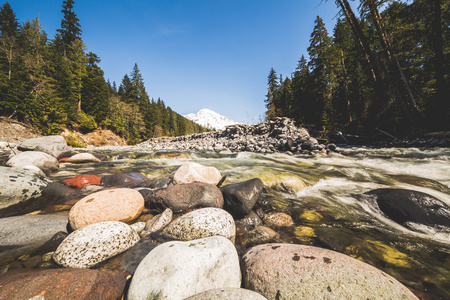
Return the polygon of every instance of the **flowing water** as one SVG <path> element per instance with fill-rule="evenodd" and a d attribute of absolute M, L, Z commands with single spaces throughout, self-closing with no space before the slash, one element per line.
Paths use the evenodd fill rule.
<path fill-rule="evenodd" d="M 224 184 L 235 183 L 256 177 L 265 178 L 280 176 L 300 177 L 308 186 L 296 194 L 271 191 L 264 194 L 265 199 L 269 201 L 273 210 L 287 213 L 292 216 L 295 225 L 278 231 L 282 240 L 293 243 L 314 245 L 331 249 L 344 253 L 368 263 L 388 273 L 409 287 L 425 293 L 435 299 L 450 299 L 450 228 L 432 227 L 411 223 L 408 228 L 398 224 L 383 215 L 371 199 L 362 194 L 377 188 L 400 188 L 420 191 L 431 195 L 450 205 L 450 148 L 428 149 L 407 148 L 372 149 L 366 148 L 341 148 L 340 152 L 322 156 L 295 156 L 283 154 L 260 154 L 244 152 L 232 154 L 218 154 L 214 152 L 177 152 L 97 150 L 97 153 L 107 154 L 110 159 L 106 162 L 83 165 L 67 164 L 57 173 L 52 176 L 52 180 L 59 181 L 80 174 L 95 174 L 100 176 L 118 172 L 140 172 L 151 179 L 164 176 L 176 170 L 178 166 L 187 161 L 193 161 L 201 164 L 218 168 L 227 178 Z"/>

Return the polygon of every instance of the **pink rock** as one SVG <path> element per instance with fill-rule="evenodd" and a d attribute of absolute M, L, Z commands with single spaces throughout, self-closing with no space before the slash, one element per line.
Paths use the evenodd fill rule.
<path fill-rule="evenodd" d="M 89 185 L 99 185 L 101 181 L 101 178 L 97 176 L 93 175 L 79 175 L 75 177 L 72 177 L 74 178 L 64 180 L 63 182 L 70 187 L 77 189 L 79 189 L 85 187 Z"/>
<path fill-rule="evenodd" d="M 82 199 L 75 204 L 70 211 L 69 216 L 70 225 L 75 230 L 91 224 L 107 221 L 117 221 L 129 223 L 138 218 L 144 208 L 144 199 L 138 191 L 126 188 L 118 188 L 97 192 L 87 196 Z"/>

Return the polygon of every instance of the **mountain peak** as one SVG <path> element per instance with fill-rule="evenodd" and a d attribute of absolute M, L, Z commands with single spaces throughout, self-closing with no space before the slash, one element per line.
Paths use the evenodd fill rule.
<path fill-rule="evenodd" d="M 212 129 L 221 130 L 225 129 L 225 126 L 237 124 L 239 123 L 234 121 L 228 117 L 221 115 L 218 113 L 206 108 L 204 108 L 199 110 L 196 114 L 192 113 L 183 116 L 205 127 Z"/>

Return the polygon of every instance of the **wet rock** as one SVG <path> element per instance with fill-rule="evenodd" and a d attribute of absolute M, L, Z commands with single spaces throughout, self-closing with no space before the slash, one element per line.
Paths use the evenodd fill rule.
<path fill-rule="evenodd" d="M 101 178 L 97 176 L 93 175 L 78 175 L 78 176 L 68 179 L 64 180 L 63 182 L 70 187 L 77 189 L 80 189 L 89 185 L 99 185 L 101 181 Z"/>
<path fill-rule="evenodd" d="M 159 178 L 155 180 L 149 185 L 150 190 L 151 189 L 159 189 L 164 188 L 168 186 L 172 183 L 173 179 L 171 178 Z"/>
<path fill-rule="evenodd" d="M 296 175 L 289 173 L 278 173 L 271 170 L 264 170 L 264 172 L 258 177 L 263 181 L 264 185 L 277 191 L 291 194 L 295 195 L 306 187 L 306 185 L 301 178 Z"/>
<path fill-rule="evenodd" d="M 68 235 L 68 233 L 64 231 L 60 231 L 60 232 L 55 233 L 50 239 L 41 246 L 35 250 L 33 251 L 31 255 L 45 255 L 45 254 L 50 252 L 54 252 L 57 248 Z"/>
<path fill-rule="evenodd" d="M 186 211 L 186 210 L 202 207 L 213 207 L 222 208 L 224 201 L 221 191 L 214 185 L 203 183 L 191 183 L 189 184 L 180 184 L 169 186 L 168 187 L 148 192 L 145 197 L 145 201 L 150 204 L 159 207 L 172 209 L 174 213 Z"/>
<path fill-rule="evenodd" d="M 10 217 L 0 219 L 0 259 L 19 256 L 23 254 L 32 252 L 38 249 L 49 240 L 58 232 L 67 232 L 67 212 L 63 212 L 61 213 L 43 215 L 30 215 Z"/>
<path fill-rule="evenodd" d="M 144 208 L 144 200 L 141 194 L 136 190 L 124 188 L 105 190 L 88 195 L 75 204 L 70 211 L 69 218 L 71 227 L 75 230 L 91 224 L 107 221 L 117 221 L 129 223 L 138 218 Z"/>
<path fill-rule="evenodd" d="M 139 236 L 130 226 L 124 223 L 115 221 L 107 221 L 86 226 L 71 233 L 59 246 L 52 257 L 55 262 L 62 266 L 72 268 L 89 268 L 132 247 L 139 242 Z"/>
<path fill-rule="evenodd" d="M 182 164 L 179 168 L 174 174 L 173 179 L 176 184 L 188 183 L 201 182 L 210 184 L 215 185 L 220 181 L 222 177 L 219 170 L 214 167 L 210 167 L 204 166 L 200 164 L 192 162 Z"/>
<path fill-rule="evenodd" d="M 1 288 L 0 297 L 3 299 L 120 299 L 125 287 L 126 281 L 125 273 L 118 271 L 86 270 L 70 269 L 55 269 L 43 270 L 23 269 L 8 272 L 0 276 L 0 284 Z"/>
<path fill-rule="evenodd" d="M 101 161 L 92 154 L 88 153 L 80 153 L 72 156 L 67 160 L 67 162 L 74 163 L 86 163 L 95 162 L 99 162 Z"/>
<path fill-rule="evenodd" d="M 316 138 L 309 138 L 301 144 L 301 149 L 304 150 L 312 151 L 315 150 L 320 150 L 319 143 Z"/>
<path fill-rule="evenodd" d="M 347 299 L 354 298 L 356 294 L 360 299 L 418 299 L 408 289 L 395 279 L 387 274 L 363 262 L 337 252 L 310 246 L 287 244 L 263 244 L 249 249 L 243 258 L 244 282 L 244 287 L 255 291 L 270 299 Z"/>
<path fill-rule="evenodd" d="M 128 296 L 128 300 L 141 299 L 182 299 L 210 289 L 228 287 L 239 288 L 241 283 L 241 276 L 238 255 L 234 246 L 229 240 L 220 236 L 216 236 L 185 242 L 174 241 L 162 244 L 151 251 L 142 261 L 137 268 L 130 285 Z"/>
<path fill-rule="evenodd" d="M 276 213 L 272 213 L 266 214 L 264 220 L 263 220 L 265 225 L 276 228 L 287 227 L 294 225 L 294 224 L 293 220 L 291 216 L 284 213 L 278 212 Z"/>
<path fill-rule="evenodd" d="M 241 218 L 246 215 L 249 214 L 256 203 L 262 192 L 264 187 L 263 182 L 259 178 L 255 178 L 244 182 L 228 185 L 221 188 L 224 200 L 224 209 L 231 213 L 235 218 Z"/>
<path fill-rule="evenodd" d="M 249 231 L 245 236 L 242 242 L 245 247 L 247 248 L 255 245 L 267 243 L 272 242 L 274 242 L 280 237 L 278 233 L 272 229 L 268 227 L 264 226 L 258 226 L 253 230 Z"/>
<path fill-rule="evenodd" d="M 59 169 L 59 164 L 58 160 L 54 157 L 46 153 L 37 151 L 26 151 L 28 152 L 23 152 L 16 155 L 12 157 L 7 161 L 6 165 L 12 167 L 16 167 L 20 168 L 29 165 L 33 165 L 37 167 L 47 174 L 58 171 Z"/>
<path fill-rule="evenodd" d="M 316 234 L 315 236 L 315 232 L 313 228 L 306 226 L 296 226 L 294 230 L 294 234 L 296 238 L 300 241 L 304 243 L 311 243 L 314 241 Z"/>
<path fill-rule="evenodd" d="M 229 213 L 222 209 L 216 208 L 204 208 L 196 210 L 179 217 L 173 221 L 163 230 L 163 234 L 170 236 L 176 239 L 187 241 L 212 236 L 223 236 L 229 239 L 234 240 L 236 229 L 233 218 Z"/>
<path fill-rule="evenodd" d="M 218 289 L 214 289 L 199 293 L 184 299 L 187 300 L 225 300 L 229 299 L 238 300 L 267 300 L 267 298 L 255 292 L 245 289 L 239 288 L 222 288 Z"/>
<path fill-rule="evenodd" d="M 102 183 L 104 186 L 125 187 L 144 187 L 148 184 L 150 180 L 144 175 L 140 173 L 125 173 L 121 174 L 116 174 L 102 177 Z"/>
<path fill-rule="evenodd" d="M 62 203 L 72 195 L 72 190 L 66 186 L 35 175 L 35 172 L 30 170 L 4 167 L 0 167 L 0 218 L 17 215 L 20 215 L 35 211 L 51 205 Z"/>
<path fill-rule="evenodd" d="M 23 151 L 38 151 L 46 153 L 58 159 L 65 157 L 71 156 L 72 152 L 71 148 L 67 145 L 66 141 L 63 136 L 57 135 L 53 136 L 45 136 L 36 138 L 28 139 L 24 141 L 18 146 L 18 150 Z"/>
<path fill-rule="evenodd" d="M 151 220 L 147 221 L 144 229 L 140 236 L 144 237 L 147 236 L 154 232 L 161 230 L 165 227 L 172 221 L 173 213 L 171 209 L 167 208 L 164 212 L 153 217 Z"/>
<path fill-rule="evenodd" d="M 403 189 L 377 189 L 366 193 L 366 195 L 375 196 L 380 210 L 397 223 L 402 224 L 409 222 L 413 222 L 428 225 L 442 225 L 450 227 L 450 207 L 440 200 L 430 195 L 418 191 Z"/>
<path fill-rule="evenodd" d="M 261 219 L 257 214 L 256 212 L 252 211 L 250 213 L 243 218 L 236 221 L 236 225 L 240 225 L 247 229 L 247 230 L 251 228 L 252 229 L 262 224 L 262 220 Z"/>

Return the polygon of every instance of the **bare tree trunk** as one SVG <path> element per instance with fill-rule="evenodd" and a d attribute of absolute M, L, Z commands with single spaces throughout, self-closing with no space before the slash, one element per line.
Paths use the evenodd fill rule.
<path fill-rule="evenodd" d="M 372 15 L 375 26 L 379 34 L 382 46 L 385 50 L 389 65 L 398 72 L 401 80 L 410 100 L 410 103 L 414 110 L 423 116 L 420 110 L 417 105 L 409 83 L 402 69 L 397 56 L 393 51 L 390 42 L 390 40 L 385 30 L 382 21 L 381 16 L 374 0 L 369 0 L 365 2 L 366 6 L 367 4 Z"/>
<path fill-rule="evenodd" d="M 344 88 L 346 100 L 347 112 L 349 124 L 350 123 L 352 122 L 351 108 L 350 103 L 350 99 L 348 93 L 348 88 L 346 72 L 343 50 L 341 48 L 341 64 L 343 72 L 344 82 Z"/>

